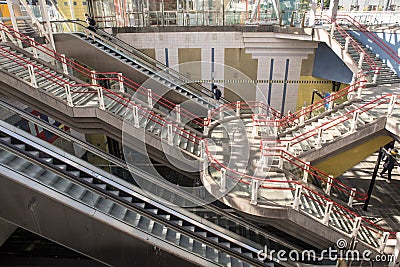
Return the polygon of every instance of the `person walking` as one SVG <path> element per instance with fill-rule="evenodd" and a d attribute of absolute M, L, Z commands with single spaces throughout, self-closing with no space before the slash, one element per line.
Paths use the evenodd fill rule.
<path fill-rule="evenodd" d="M 398 153 L 398 149 L 394 148 L 390 150 L 390 154 L 388 155 L 387 156 L 383 165 L 383 169 L 380 174 L 381 177 L 383 177 L 383 175 L 387 170 L 388 174 L 388 178 L 386 180 L 387 183 L 390 183 L 391 179 L 391 174 L 394 167 L 397 163 L 395 158 Z"/>
<path fill-rule="evenodd" d="M 93 17 L 89 16 L 88 12 L 83 15 L 85 16 L 85 20 L 88 26 L 87 25 L 87 29 L 92 30 L 90 31 L 96 32 L 96 22 Z"/>

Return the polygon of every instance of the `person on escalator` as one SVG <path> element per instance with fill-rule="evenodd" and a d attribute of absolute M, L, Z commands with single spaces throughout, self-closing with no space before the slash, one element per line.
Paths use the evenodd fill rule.
<path fill-rule="evenodd" d="M 87 25 L 87 29 L 92 30 L 90 31 L 96 32 L 96 22 L 93 17 L 89 16 L 88 13 L 85 13 L 84 16 L 85 16 L 85 20 L 88 26 Z"/>
<path fill-rule="evenodd" d="M 216 86 L 218 85 L 213 85 L 213 90 L 214 96 L 217 101 L 221 98 L 222 94 L 222 93 L 218 87 Z"/>

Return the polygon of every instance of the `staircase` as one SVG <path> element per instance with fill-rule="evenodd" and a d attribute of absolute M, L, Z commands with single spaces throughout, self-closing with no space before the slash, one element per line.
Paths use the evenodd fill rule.
<path fill-rule="evenodd" d="M 22 50 L 12 46 L 0 45 L 0 53 L 3 57 L 0 60 L 0 68 L 6 73 L 29 85 L 35 83 L 43 97 L 45 94 L 48 98 L 60 103 L 67 103 L 69 107 L 80 108 L 96 108 L 100 105 L 100 109 L 106 112 L 114 118 L 115 127 L 121 131 L 121 126 L 124 123 L 133 123 L 136 130 L 143 130 L 152 137 L 160 141 L 164 140 L 172 147 L 180 149 L 186 154 L 192 157 L 197 158 L 200 152 L 199 145 L 202 135 L 201 133 L 182 124 L 172 123 L 170 118 L 166 115 L 154 108 L 150 111 L 145 104 L 139 100 L 130 100 L 113 91 L 103 88 L 100 90 L 90 86 L 85 86 L 83 82 L 61 73 L 44 62 L 34 58 Z M 31 64 L 34 68 L 37 74 L 34 82 L 32 81 L 27 64 Z M 96 113 L 85 113 L 88 114 L 94 114 L 97 119 L 105 120 L 105 118 L 96 117 Z M 69 108 L 64 107 L 62 112 L 67 112 Z M 116 135 L 115 130 L 111 130 L 111 135 Z M 109 121 L 107 119 L 106 124 L 113 123 L 113 120 Z M 66 118 L 57 118 L 64 122 Z M 134 115 L 134 109 L 138 110 Z"/>
<path fill-rule="evenodd" d="M 4 166 L 13 171 L 26 176 L 33 181 L 66 196 L 72 201 L 78 201 L 102 213 L 111 219 L 120 221 L 151 236 L 180 248 L 174 255 L 185 257 L 180 253 L 189 253 L 192 262 L 197 262 L 192 257 L 198 257 L 213 264 L 227 266 L 265 266 L 257 258 L 257 253 L 263 246 L 253 248 L 249 245 L 211 228 L 210 223 L 206 225 L 199 220 L 188 217 L 180 211 L 159 203 L 153 200 L 149 200 L 147 195 L 142 195 L 139 190 L 132 186 L 128 186 L 100 170 L 93 167 L 70 155 L 61 155 L 59 151 L 42 141 L 16 130 L 2 123 L 0 130 L 0 165 Z"/>
<path fill-rule="evenodd" d="M 395 72 L 390 69 L 387 65 L 366 46 L 361 43 L 354 38 L 353 37 L 351 45 L 348 46 L 348 52 L 351 56 L 353 58 L 354 62 L 358 64 L 361 56 L 361 52 L 365 53 L 361 68 L 363 72 L 366 76 L 369 83 L 373 82 L 372 78 L 377 70 L 378 72 L 377 79 L 375 84 L 371 84 L 366 86 L 375 86 L 381 84 L 389 84 L 400 83 L 400 79 Z M 343 48 L 345 47 L 346 39 L 347 36 L 350 36 L 349 31 L 346 30 L 339 25 L 338 26 L 338 30 L 334 32 L 334 38 L 340 43 Z"/>

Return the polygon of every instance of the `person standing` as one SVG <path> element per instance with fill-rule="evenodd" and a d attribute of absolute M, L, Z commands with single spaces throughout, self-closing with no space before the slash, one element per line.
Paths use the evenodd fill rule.
<path fill-rule="evenodd" d="M 213 85 L 213 90 L 215 98 L 217 101 L 221 98 L 222 94 L 222 92 L 220 90 L 217 86 L 218 85 Z"/>
<path fill-rule="evenodd" d="M 383 175 L 387 170 L 388 174 L 388 178 L 386 180 L 387 183 L 390 183 L 391 179 L 391 174 L 393 169 L 396 164 L 397 163 L 395 158 L 398 153 L 398 149 L 394 148 L 390 150 L 390 154 L 388 155 L 387 156 L 385 161 L 383 165 L 383 169 L 380 174 L 381 177 L 383 177 Z"/>
<path fill-rule="evenodd" d="M 89 16 L 88 13 L 85 13 L 84 16 L 85 16 L 85 20 L 88 26 L 87 25 L 87 29 L 92 30 L 90 31 L 96 32 L 96 22 L 93 17 Z"/>

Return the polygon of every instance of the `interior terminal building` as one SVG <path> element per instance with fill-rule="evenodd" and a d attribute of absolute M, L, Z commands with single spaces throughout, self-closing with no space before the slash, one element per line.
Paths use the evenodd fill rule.
<path fill-rule="evenodd" d="M 0 3 L 0 266 L 394 266 L 400 266 L 400 179 L 398 153 L 400 137 L 399 0 L 309 1 L 243 0 L 217 1 L 153 1 L 7 0 Z M 84 13 L 96 19 L 96 26 L 89 26 Z"/>

